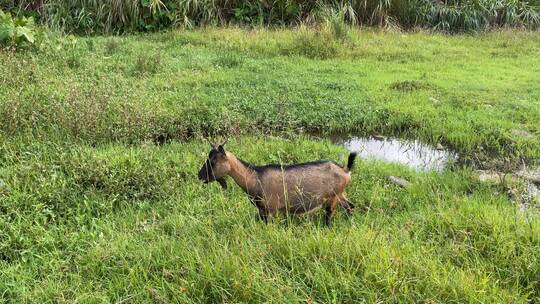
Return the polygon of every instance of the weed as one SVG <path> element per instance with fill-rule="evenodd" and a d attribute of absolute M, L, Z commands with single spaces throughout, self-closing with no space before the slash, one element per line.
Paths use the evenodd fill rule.
<path fill-rule="evenodd" d="M 81 62 L 80 58 L 77 53 L 71 51 L 66 59 L 66 63 L 71 69 L 75 69 L 80 67 L 81 66 Z"/>
<path fill-rule="evenodd" d="M 330 11 L 326 14 L 325 21 L 327 29 L 331 34 L 334 39 L 343 42 L 349 42 L 351 41 L 349 25 L 345 23 L 345 12 L 342 10 L 339 11 L 329 10 Z"/>
<path fill-rule="evenodd" d="M 93 40 L 86 40 L 86 46 L 88 50 L 88 51 L 93 52 L 94 52 L 96 48 L 95 49 L 95 44 Z M 108 52 L 107 50 L 106 52 Z"/>
<path fill-rule="evenodd" d="M 33 44 L 35 41 L 36 32 L 34 24 L 34 19 L 31 17 L 28 18 L 24 17 L 17 17 L 13 18 L 10 13 L 6 13 L 0 8 L 0 43 L 4 44 L 15 45 L 21 45 L 24 43 L 28 43 Z"/>
<path fill-rule="evenodd" d="M 136 60 L 133 70 L 134 70 L 135 74 L 142 75 L 149 75 L 157 73 L 159 71 L 161 64 L 161 56 L 159 52 L 158 52 L 151 56 L 143 55 L 139 55 Z"/>

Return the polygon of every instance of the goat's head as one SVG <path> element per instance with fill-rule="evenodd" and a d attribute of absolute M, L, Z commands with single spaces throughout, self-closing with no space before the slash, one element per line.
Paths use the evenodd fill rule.
<path fill-rule="evenodd" d="M 231 168 L 227 156 L 227 154 L 224 148 L 224 144 L 211 144 L 211 149 L 209 153 L 208 158 L 203 165 L 199 171 L 199 179 L 206 183 L 218 181 L 223 188 L 226 188 L 226 184 L 224 178 L 229 172 Z"/>

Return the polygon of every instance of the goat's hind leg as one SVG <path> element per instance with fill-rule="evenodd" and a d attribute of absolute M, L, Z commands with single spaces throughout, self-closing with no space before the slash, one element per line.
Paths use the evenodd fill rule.
<path fill-rule="evenodd" d="M 340 206 L 344 208 L 350 216 L 352 214 L 355 208 L 354 204 L 349 201 L 345 196 L 346 195 L 342 194 L 339 197 L 339 202 Z"/>

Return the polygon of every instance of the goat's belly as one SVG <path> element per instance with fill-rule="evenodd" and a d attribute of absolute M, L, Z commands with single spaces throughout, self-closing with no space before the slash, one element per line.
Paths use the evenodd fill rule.
<path fill-rule="evenodd" d="M 296 214 L 309 213 L 313 212 L 320 209 L 324 205 L 324 200 L 320 198 L 311 197 L 307 197 L 303 196 L 304 197 L 298 197 L 289 201 L 287 207 L 288 212 Z"/>

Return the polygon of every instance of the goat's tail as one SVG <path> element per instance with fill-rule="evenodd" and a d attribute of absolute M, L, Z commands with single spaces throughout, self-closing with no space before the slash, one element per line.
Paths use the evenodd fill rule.
<path fill-rule="evenodd" d="M 357 153 L 355 152 L 351 152 L 348 157 L 347 168 L 350 172 L 351 171 L 354 165 L 355 159 L 357 155 Z"/>

